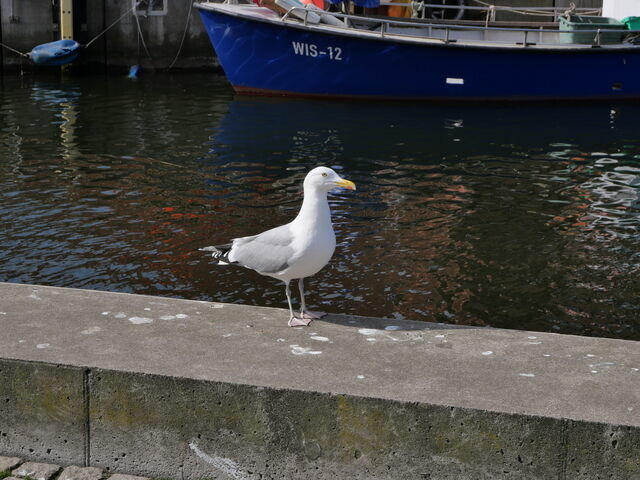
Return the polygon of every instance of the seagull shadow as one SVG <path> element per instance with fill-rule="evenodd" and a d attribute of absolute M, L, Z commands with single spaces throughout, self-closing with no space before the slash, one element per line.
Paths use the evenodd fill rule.
<path fill-rule="evenodd" d="M 468 329 L 487 328 L 485 327 L 471 326 L 408 320 L 400 320 L 387 318 L 367 317 L 350 315 L 334 314 L 328 314 L 320 319 L 315 320 L 312 324 L 316 322 L 325 322 L 346 327 L 357 328 L 363 328 L 388 331 L 424 331 L 435 330 L 458 329 Z"/>

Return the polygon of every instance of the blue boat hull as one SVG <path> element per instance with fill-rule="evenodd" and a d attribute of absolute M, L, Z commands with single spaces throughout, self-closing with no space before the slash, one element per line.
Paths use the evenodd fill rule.
<path fill-rule="evenodd" d="M 263 21 L 200 8 L 200 14 L 213 46 L 229 81 L 237 92 L 250 93 L 361 98 L 471 100 L 525 99 L 529 100 L 556 99 L 570 100 L 585 99 L 640 98 L 640 49 L 569 48 L 559 49 L 487 47 L 466 46 L 453 44 L 421 44 L 381 38 L 362 38 L 344 33 L 327 33 L 288 23 Z"/>

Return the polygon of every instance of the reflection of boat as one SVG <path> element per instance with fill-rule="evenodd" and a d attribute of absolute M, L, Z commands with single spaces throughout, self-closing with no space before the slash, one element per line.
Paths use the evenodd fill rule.
<path fill-rule="evenodd" d="M 529 99 L 640 98 L 640 45 L 623 41 L 625 32 L 608 26 L 581 30 L 579 34 L 559 30 L 558 23 L 530 28 L 440 23 L 425 20 L 354 16 L 322 12 L 298 6 L 290 7 L 284 17 L 270 9 L 251 4 L 203 3 L 197 5 L 209 36 L 229 81 L 238 92 L 363 98 L 450 99 Z"/>
<path fill-rule="evenodd" d="M 281 99 L 239 96 L 228 104 L 228 111 L 222 118 L 214 136 L 217 154 L 229 152 L 233 158 L 263 158 L 266 152 L 281 151 L 288 158 L 326 159 L 338 156 L 342 158 L 407 159 L 438 159 L 468 157 L 480 154 L 501 154 L 534 149 L 544 152 L 573 148 L 587 151 L 600 151 L 605 143 L 615 148 L 628 143 L 637 144 L 637 128 L 633 119 L 640 115 L 640 105 L 592 103 L 581 105 L 529 104 L 525 106 L 513 104 L 435 104 L 425 110 L 424 106 L 395 102 L 333 102 L 329 105 L 322 101 L 310 99 Z"/>

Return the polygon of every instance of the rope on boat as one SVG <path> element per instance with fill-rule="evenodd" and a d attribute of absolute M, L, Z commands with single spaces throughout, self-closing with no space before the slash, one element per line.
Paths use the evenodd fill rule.
<path fill-rule="evenodd" d="M 488 13 L 487 18 L 491 12 L 492 16 L 491 20 L 495 19 L 495 12 L 498 10 L 524 15 L 537 16 L 547 16 L 554 17 L 557 15 L 555 9 L 551 12 L 534 8 L 517 8 L 505 6 L 499 6 L 479 0 L 472 0 L 478 4 L 488 8 Z M 592 15 L 601 13 L 601 9 L 594 9 L 590 10 L 581 10 L 582 15 Z M 575 10 L 575 4 L 572 3 L 570 9 L 564 12 L 565 14 L 569 11 Z"/>
<path fill-rule="evenodd" d="M 569 18 L 572 13 L 575 12 L 576 8 L 576 4 L 574 2 L 570 2 L 569 7 L 563 14 L 564 17 Z"/>

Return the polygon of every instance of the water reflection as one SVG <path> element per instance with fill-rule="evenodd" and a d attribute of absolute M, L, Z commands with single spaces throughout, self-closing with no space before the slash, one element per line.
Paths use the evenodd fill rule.
<path fill-rule="evenodd" d="M 224 81 L 208 76 L 155 77 L 134 82 L 104 77 L 34 81 L 5 78 L 0 98 L 0 212 L 8 225 L 0 255 L 0 280 L 113 290 L 285 307 L 280 285 L 243 269 L 216 268 L 196 252 L 197 248 L 285 223 L 295 215 L 301 200 L 300 182 L 309 168 L 325 163 L 359 184 L 356 194 L 341 192 L 331 198 L 339 244 L 333 262 L 309 282 L 311 308 L 339 312 L 633 338 L 640 338 L 640 304 L 638 300 L 640 146 L 633 129 L 638 105 L 427 105 L 348 103 L 232 97 Z"/>

